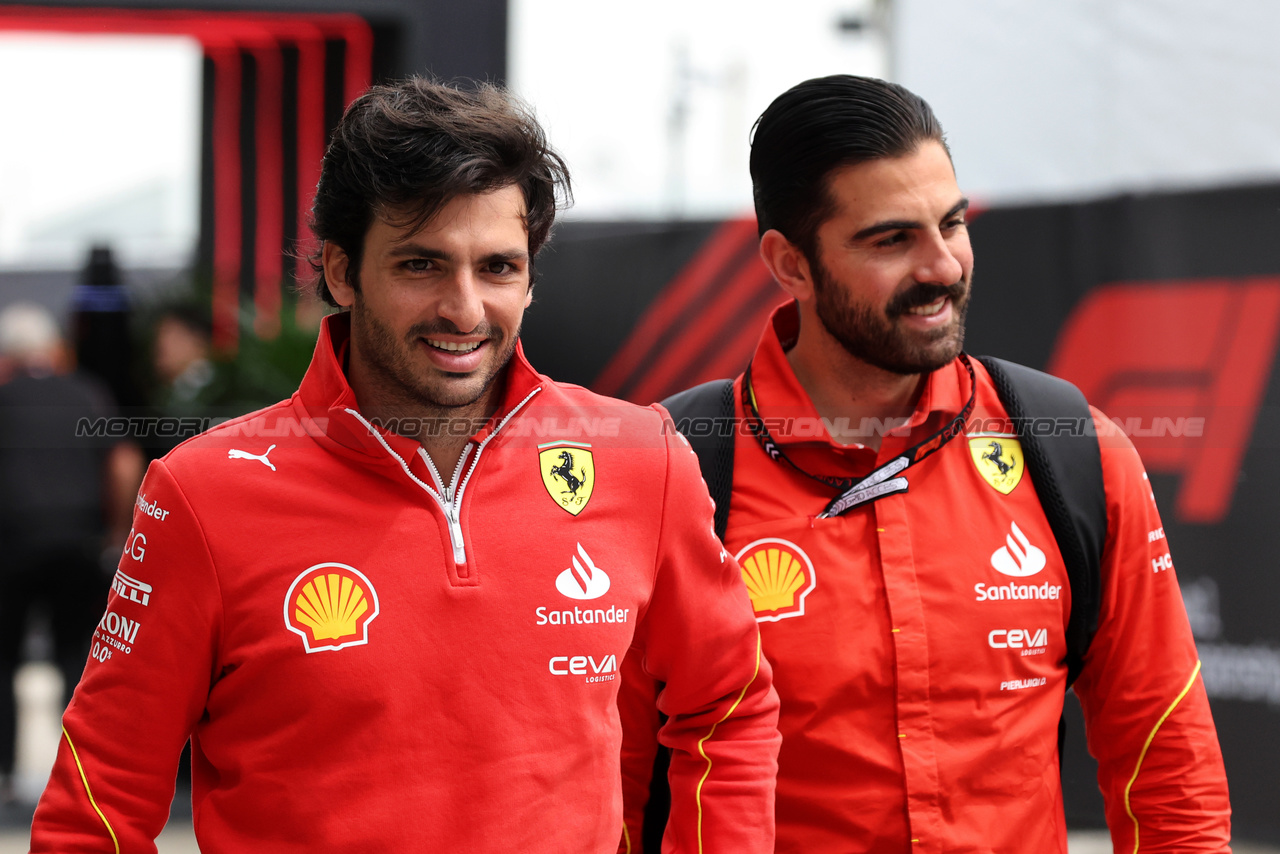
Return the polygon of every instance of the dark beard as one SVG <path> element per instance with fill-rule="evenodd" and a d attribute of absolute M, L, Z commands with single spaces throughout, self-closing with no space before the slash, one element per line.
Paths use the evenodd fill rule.
<path fill-rule="evenodd" d="M 444 319 L 412 326 L 402 341 L 397 341 L 392 331 L 366 313 L 360 317 L 372 369 L 381 376 L 383 389 L 395 389 L 394 394 L 408 408 L 405 415 L 417 409 L 428 417 L 455 417 L 484 398 L 513 356 L 519 336 L 519 329 L 505 342 L 497 330 L 481 329 L 482 334 L 487 334 L 493 346 L 501 345 L 503 349 L 492 370 L 471 394 L 442 397 L 441 392 L 418 376 L 404 354 L 404 348 L 412 347 L 415 339 L 436 334 L 461 334 L 454 324 Z"/>
<path fill-rule="evenodd" d="M 963 281 L 948 285 L 916 283 L 893 296 L 881 317 L 872 307 L 855 303 L 844 289 L 834 284 L 823 264 L 811 260 L 810 265 L 814 279 L 816 312 L 821 323 L 851 356 L 882 370 L 901 375 L 929 373 L 949 363 L 962 351 L 964 336 L 964 324 L 969 298 L 969 283 Z M 941 296 L 950 296 L 954 318 L 947 326 L 925 334 L 911 335 L 894 324 L 894 320 L 906 314 L 909 309 L 934 302 Z"/>

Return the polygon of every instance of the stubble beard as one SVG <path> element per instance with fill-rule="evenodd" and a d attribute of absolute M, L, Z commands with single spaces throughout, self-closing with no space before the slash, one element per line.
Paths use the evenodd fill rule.
<path fill-rule="evenodd" d="M 424 375 L 422 368 L 416 368 L 409 354 L 418 346 L 418 339 L 436 334 L 463 335 L 451 322 L 443 320 L 413 325 L 401 340 L 386 326 L 361 308 L 360 299 L 357 295 L 352 318 L 353 336 L 359 334 L 363 345 L 363 354 L 386 404 L 403 411 L 398 414 L 404 417 L 451 418 L 480 416 L 495 383 L 513 356 L 519 336 L 519 326 L 508 340 L 500 332 L 485 324 L 475 330 L 488 336 L 488 345 L 498 353 L 497 359 L 484 364 L 472 375 L 451 374 L 428 368 L 435 376 Z"/>
<path fill-rule="evenodd" d="M 962 350 L 971 282 L 962 281 L 949 285 L 917 283 L 896 294 L 882 312 L 871 306 L 855 302 L 846 289 L 836 284 L 820 261 L 811 261 L 815 290 L 815 308 L 820 322 L 851 356 L 882 370 L 901 375 L 929 373 L 951 362 Z M 894 322 L 910 308 L 931 303 L 944 295 L 951 298 L 953 318 L 946 326 L 924 333 L 911 333 Z"/>

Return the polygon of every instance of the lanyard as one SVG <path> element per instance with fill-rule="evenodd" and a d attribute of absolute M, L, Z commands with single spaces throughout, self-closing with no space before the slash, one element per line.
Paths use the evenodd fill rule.
<path fill-rule="evenodd" d="M 962 352 L 958 357 L 968 372 L 971 385 L 969 398 L 959 414 L 944 427 L 862 478 L 835 478 L 811 473 L 802 468 L 789 458 L 771 436 L 758 410 L 751 380 L 751 364 L 747 367 L 742 385 L 743 409 L 749 414 L 748 427 L 759 441 L 767 455 L 776 462 L 780 460 L 804 476 L 841 491 L 816 518 L 828 518 L 841 515 L 854 507 L 874 501 L 882 496 L 907 491 L 909 485 L 902 472 L 934 453 L 962 431 L 974 407 L 976 392 L 975 372 L 967 355 Z"/>

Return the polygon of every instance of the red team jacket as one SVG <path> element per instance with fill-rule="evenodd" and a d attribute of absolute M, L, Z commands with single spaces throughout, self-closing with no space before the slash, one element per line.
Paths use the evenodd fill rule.
<path fill-rule="evenodd" d="M 57 763 L 32 825 L 32 851 L 150 852 L 168 813 L 179 752 L 191 735 L 195 832 L 204 852 L 602 852 L 614 849 L 623 818 L 619 777 L 618 662 L 634 642 L 650 675 L 668 685 L 660 703 L 671 718 L 662 737 L 679 749 L 672 767 L 674 851 L 771 852 L 777 701 L 737 566 L 711 533 L 711 508 L 691 450 L 663 428 L 662 412 L 633 407 L 540 377 L 518 353 L 510 365 L 500 411 L 471 441 L 455 482 L 445 487 L 416 441 L 367 425 L 341 370 L 350 325 L 342 315 L 327 319 L 306 378 L 293 398 L 192 439 L 152 466 L 141 489 L 133 526 L 85 674 L 66 713 Z"/>
<path fill-rule="evenodd" d="M 1066 681 L 1064 632 L 1070 609 L 1070 585 L 1060 554 L 993 385 L 977 360 L 976 408 L 965 432 L 905 473 L 910 489 L 829 519 L 815 518 L 836 492 L 767 457 L 755 437 L 739 430 L 726 546 L 741 564 L 782 702 L 776 850 L 781 854 L 846 854 L 850 852 L 1067 852 L 1056 740 Z M 1229 808 L 1224 770 L 1190 631 L 1152 492 L 1134 447 L 1097 412 L 1110 533 L 1103 558 L 1100 625 L 1075 688 L 1083 704 L 1115 851 L 1227 851 Z M 794 306 L 783 306 L 766 330 L 752 362 L 753 385 L 761 415 L 786 453 L 809 472 L 859 478 L 924 439 L 960 412 L 973 386 L 958 360 L 932 373 L 907 428 L 885 438 L 879 451 L 834 444 L 786 360 L 783 344 L 799 330 Z M 628 825 L 639 825 L 652 759 L 646 677 L 632 673 L 620 699 L 628 732 L 624 761 Z M 744 418 L 740 376 L 735 386 L 738 419 Z"/>

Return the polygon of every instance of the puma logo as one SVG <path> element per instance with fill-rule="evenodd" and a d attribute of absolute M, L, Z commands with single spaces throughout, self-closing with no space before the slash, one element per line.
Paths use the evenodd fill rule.
<path fill-rule="evenodd" d="M 230 449 L 228 452 L 228 459 L 249 459 L 258 460 L 268 467 L 273 471 L 277 471 L 273 463 L 268 460 L 268 454 L 278 446 L 272 443 L 263 455 L 257 455 L 238 449 Z"/>

